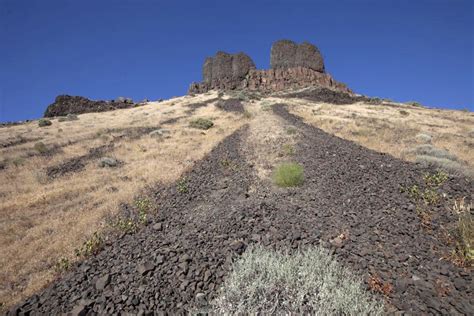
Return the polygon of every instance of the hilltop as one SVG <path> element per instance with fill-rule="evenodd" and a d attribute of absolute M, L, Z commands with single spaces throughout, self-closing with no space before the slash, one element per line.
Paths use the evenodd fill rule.
<path fill-rule="evenodd" d="M 270 56 L 272 69 L 258 70 L 248 55 L 219 52 L 203 62 L 203 82 L 192 83 L 186 96 L 118 108 L 97 112 L 96 102 L 89 113 L 72 113 L 76 109 L 64 107 L 59 117 L 47 115 L 49 123 L 35 121 L 0 128 L 0 174 L 5 180 L 0 187 L 1 271 L 0 301 L 13 314 L 21 312 L 89 314 L 122 312 L 143 313 L 149 312 L 244 311 L 315 312 L 350 312 L 355 314 L 405 311 L 409 313 L 469 314 L 471 310 L 472 278 L 472 221 L 469 210 L 474 190 L 473 179 L 474 115 L 470 112 L 440 110 L 363 96 L 329 76 L 319 49 L 309 43 L 297 44 L 287 40 L 274 43 Z M 297 284 L 293 291 L 307 295 L 306 302 L 273 301 L 274 291 L 261 298 L 251 291 L 262 278 L 254 269 L 276 259 L 289 272 L 275 283 Z M 285 254 L 297 259 L 298 250 L 307 251 L 315 270 L 296 271 L 280 262 Z M 303 292 L 321 285 L 313 276 L 328 275 L 319 291 Z M 280 286 L 274 289 L 281 297 L 293 295 Z M 298 273 L 306 273 L 307 278 L 298 279 Z M 246 294 L 249 298 L 245 303 L 239 300 Z"/>

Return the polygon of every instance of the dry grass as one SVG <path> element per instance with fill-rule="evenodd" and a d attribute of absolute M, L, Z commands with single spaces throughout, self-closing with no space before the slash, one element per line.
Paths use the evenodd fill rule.
<path fill-rule="evenodd" d="M 37 122 L 0 129 L 0 145 L 25 138 L 16 145 L 0 147 L 1 159 L 6 167 L 0 170 L 0 254 L 0 303 L 9 306 L 39 290 L 55 277 L 55 265 L 64 257 L 74 261 L 74 250 L 79 247 L 94 233 L 104 227 L 106 217 L 118 213 L 120 202 L 130 202 L 145 186 L 158 182 L 168 183 L 179 178 L 182 173 L 212 149 L 215 145 L 246 122 L 238 115 L 220 111 L 213 104 L 197 109 L 190 118 L 186 116 L 187 104 L 209 100 L 216 97 L 215 93 L 193 97 L 184 97 L 158 103 L 153 102 L 141 107 L 102 113 L 90 113 L 77 116 L 80 120 L 59 122 L 52 118 L 53 125 L 39 128 Z M 115 168 L 98 168 L 98 158 L 85 161 L 84 169 L 50 180 L 45 173 L 46 168 L 88 153 L 90 148 L 111 144 L 111 150 L 104 155 L 119 159 L 124 164 Z M 128 128 L 157 127 L 169 129 L 169 137 L 150 137 L 147 133 L 131 137 Z M 212 118 L 215 127 L 205 132 L 189 128 L 189 122 L 198 117 Z M 34 144 L 40 141 L 50 150 L 40 155 L 34 148 Z M 160 122 L 179 117 L 176 123 L 160 125 Z"/>
<path fill-rule="evenodd" d="M 274 102 L 290 103 L 290 112 L 301 117 L 308 123 L 318 127 L 327 132 L 360 144 L 373 150 L 390 154 L 398 158 L 415 161 L 417 157 L 414 148 L 425 143 L 430 142 L 433 147 L 444 151 L 454 156 L 469 169 L 474 168 L 474 158 L 472 154 L 474 147 L 473 129 L 474 125 L 474 113 L 462 111 L 420 108 L 402 104 L 382 105 L 372 105 L 360 103 L 348 105 L 334 105 L 294 99 L 274 99 Z"/>

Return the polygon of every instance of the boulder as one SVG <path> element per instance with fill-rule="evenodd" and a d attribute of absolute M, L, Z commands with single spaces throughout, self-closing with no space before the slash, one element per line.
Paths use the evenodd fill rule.
<path fill-rule="evenodd" d="M 278 40 L 272 46 L 270 60 L 271 68 L 273 69 L 301 67 L 311 69 L 323 73 L 325 72 L 324 61 L 318 48 L 312 44 L 304 42 L 299 45 L 292 41 L 288 40 Z"/>

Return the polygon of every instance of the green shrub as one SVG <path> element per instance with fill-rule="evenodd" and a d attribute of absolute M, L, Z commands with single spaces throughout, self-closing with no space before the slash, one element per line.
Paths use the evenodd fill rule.
<path fill-rule="evenodd" d="M 42 154 L 46 154 L 48 151 L 48 149 L 46 145 L 42 142 L 37 142 L 36 144 L 35 142 L 34 148 L 38 153 Z"/>
<path fill-rule="evenodd" d="M 283 315 L 294 314 L 341 315 L 380 315 L 384 312 L 382 303 L 376 300 L 370 293 L 365 291 L 362 281 L 341 265 L 322 247 L 308 249 L 291 254 L 285 254 L 269 250 L 257 246 L 246 251 L 238 261 L 234 263 L 233 270 L 219 290 L 217 299 L 211 305 L 217 314 L 242 314 Z"/>
<path fill-rule="evenodd" d="M 190 127 L 206 130 L 212 127 L 214 124 L 211 120 L 202 118 L 197 118 L 199 119 L 192 120 L 190 123 Z"/>
<path fill-rule="evenodd" d="M 40 119 L 38 122 L 38 126 L 41 127 L 49 126 L 53 124 L 52 123 L 50 120 L 46 119 Z"/>
<path fill-rule="evenodd" d="M 279 165 L 274 172 L 273 177 L 275 182 L 278 186 L 285 187 L 292 187 L 301 185 L 304 181 L 303 168 L 302 166 L 296 163 L 284 163 Z"/>

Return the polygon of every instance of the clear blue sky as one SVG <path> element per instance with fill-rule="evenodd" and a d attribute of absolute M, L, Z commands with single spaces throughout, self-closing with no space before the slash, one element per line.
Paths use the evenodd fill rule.
<path fill-rule="evenodd" d="M 59 94 L 81 95 L 94 99 L 110 99 L 120 96 L 131 97 L 135 100 L 165 98 L 185 94 L 190 82 L 201 80 L 201 69 L 204 58 L 220 50 L 231 52 L 244 51 L 252 57 L 258 68 L 268 68 L 271 43 L 275 40 L 285 38 L 300 42 L 306 40 L 318 45 L 324 57 L 327 71 L 359 93 L 402 101 L 415 100 L 430 106 L 473 109 L 473 0 L 444 0 L 276 1 L 228 1 L 62 0 L 0 0 L 0 121 L 18 120 L 40 117 L 46 107 Z"/>

